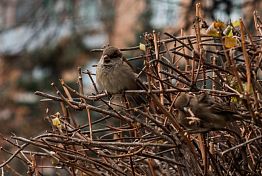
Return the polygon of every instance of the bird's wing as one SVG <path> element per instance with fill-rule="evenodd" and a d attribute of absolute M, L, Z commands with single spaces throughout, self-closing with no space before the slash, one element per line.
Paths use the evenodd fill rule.
<path fill-rule="evenodd" d="M 229 105 L 219 103 L 215 103 L 211 106 L 210 107 L 214 113 L 235 113 Z"/>
<path fill-rule="evenodd" d="M 199 94 L 198 99 L 199 103 L 203 106 L 204 106 L 209 109 L 214 113 L 220 114 L 221 113 L 232 113 L 232 114 L 236 112 L 232 110 L 234 109 L 233 108 L 220 99 L 215 100 L 215 99 L 210 96 L 206 93 L 204 93 L 200 95 Z"/>

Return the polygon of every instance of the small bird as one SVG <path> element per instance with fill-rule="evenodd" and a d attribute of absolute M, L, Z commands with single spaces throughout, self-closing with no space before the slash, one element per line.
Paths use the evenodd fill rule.
<path fill-rule="evenodd" d="M 175 106 L 178 110 L 178 120 L 181 125 L 189 129 L 198 129 L 202 128 L 211 130 L 214 129 L 218 129 L 225 128 L 228 122 L 239 120 L 243 120 L 243 117 L 235 111 L 234 111 L 227 105 L 223 102 L 215 99 L 206 93 L 202 93 L 198 95 L 193 96 L 185 93 L 181 93 L 178 97 L 175 103 Z"/>
<path fill-rule="evenodd" d="M 96 80 L 99 86 L 106 91 L 111 94 L 120 93 L 125 90 L 134 90 L 138 89 L 138 85 L 136 79 L 136 75 L 131 67 L 123 56 L 119 49 L 112 46 L 107 46 L 104 50 L 99 62 L 98 63 L 96 71 Z"/>
<path fill-rule="evenodd" d="M 125 90 L 137 90 L 141 88 L 141 86 L 139 86 L 139 82 L 136 74 L 119 49 L 115 47 L 111 46 L 107 46 L 104 50 L 96 69 L 96 81 L 99 87 L 101 88 L 110 94 L 120 94 Z M 139 104 L 144 102 L 143 98 L 139 95 L 132 95 L 130 99 L 130 96 L 128 99 L 136 102 L 136 104 Z"/>

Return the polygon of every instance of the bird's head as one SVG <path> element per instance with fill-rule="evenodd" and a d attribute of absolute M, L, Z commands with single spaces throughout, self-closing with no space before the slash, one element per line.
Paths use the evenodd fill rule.
<path fill-rule="evenodd" d="M 103 65 L 113 65 L 118 62 L 121 61 L 122 61 L 122 55 L 121 51 L 117 48 L 110 46 L 109 46 L 105 48 L 101 57 L 101 59 L 100 59 Z"/>
<path fill-rule="evenodd" d="M 174 107 L 180 110 L 184 110 L 184 108 L 188 107 L 191 99 L 192 98 L 191 95 L 187 94 L 183 92 L 179 94 L 176 100 L 174 105 L 176 106 Z"/>

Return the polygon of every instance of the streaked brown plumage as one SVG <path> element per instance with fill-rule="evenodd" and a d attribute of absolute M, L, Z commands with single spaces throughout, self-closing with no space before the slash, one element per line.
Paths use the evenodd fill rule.
<path fill-rule="evenodd" d="M 180 124 L 189 129 L 197 129 L 201 128 L 208 129 L 216 129 L 223 128 L 228 124 L 226 123 L 230 122 L 243 119 L 243 117 L 236 112 L 231 109 L 230 106 L 226 105 L 224 102 L 220 101 L 219 102 L 212 97 L 205 93 L 193 96 L 186 93 L 181 93 L 178 97 L 175 103 L 175 106 L 178 110 L 178 120 Z M 195 117 L 193 118 L 189 111 L 191 111 Z"/>

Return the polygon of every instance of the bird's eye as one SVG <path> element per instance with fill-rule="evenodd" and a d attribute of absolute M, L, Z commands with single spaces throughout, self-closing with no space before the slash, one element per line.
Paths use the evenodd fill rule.
<path fill-rule="evenodd" d="M 113 58 L 117 57 L 121 56 L 120 55 L 119 51 L 115 51 L 112 55 Z"/>

